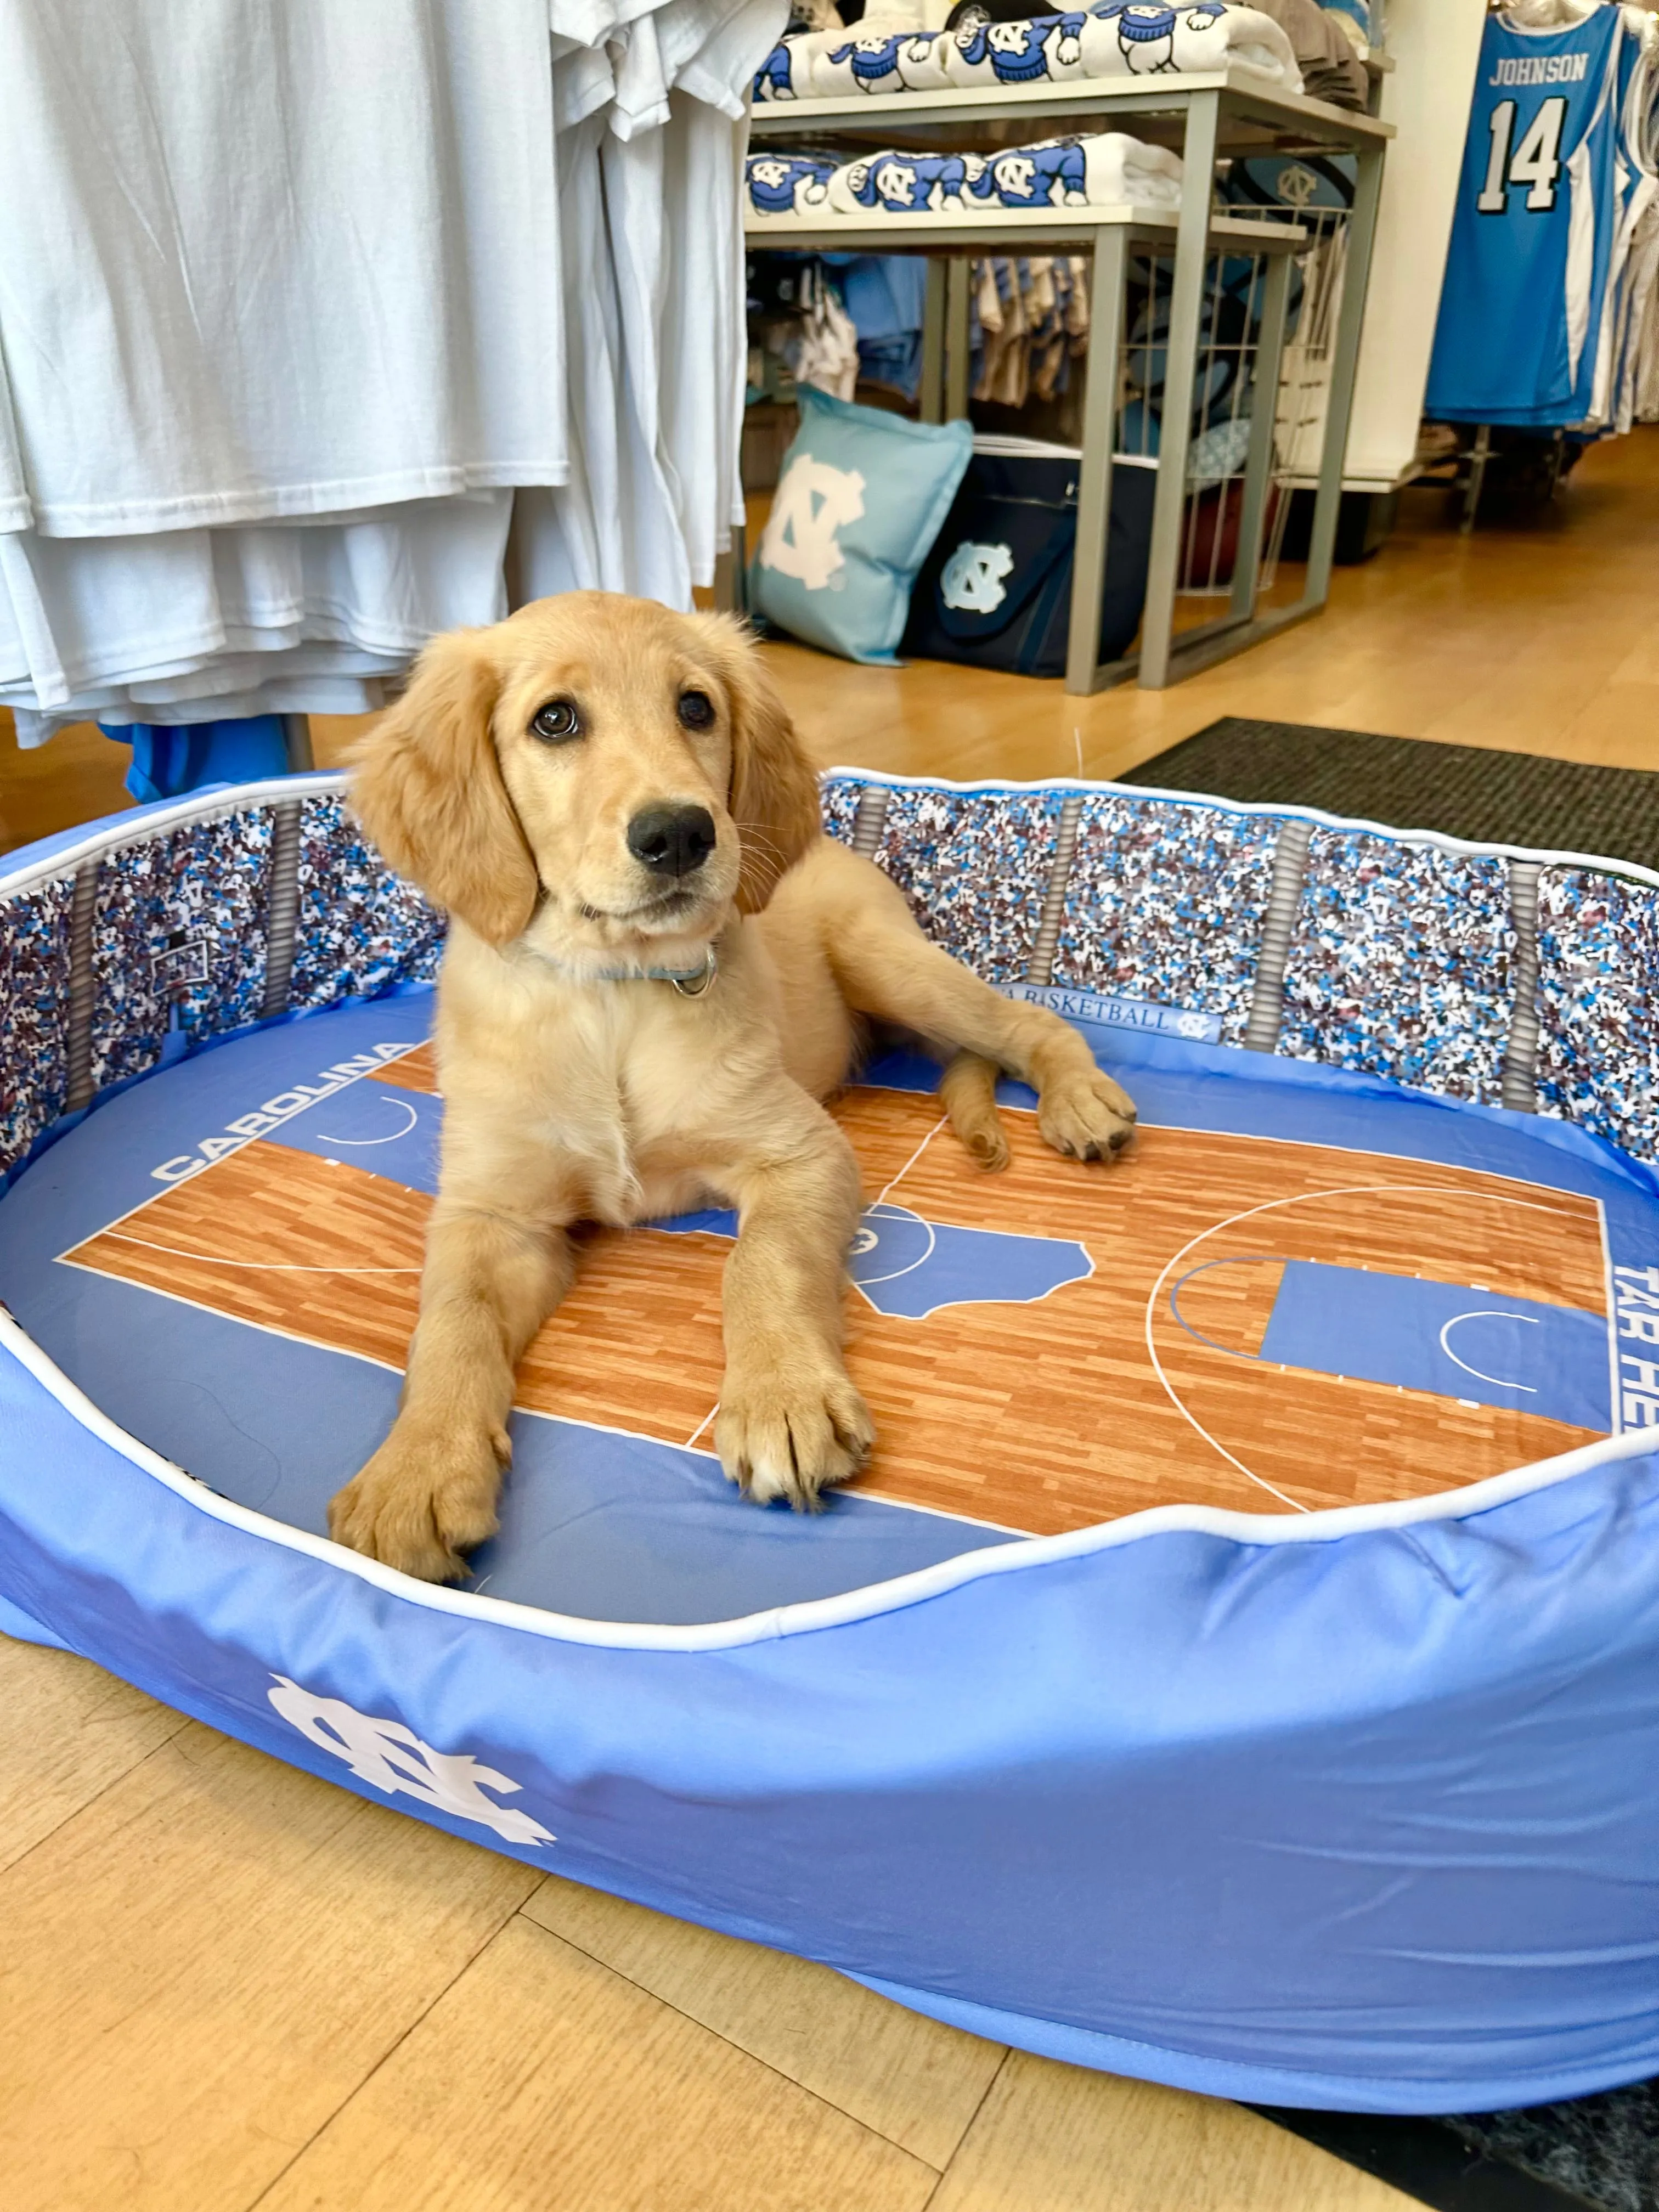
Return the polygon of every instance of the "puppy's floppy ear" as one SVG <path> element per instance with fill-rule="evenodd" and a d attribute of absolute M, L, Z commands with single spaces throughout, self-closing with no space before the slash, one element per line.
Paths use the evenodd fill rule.
<path fill-rule="evenodd" d="M 715 653 L 730 697 L 732 722 L 732 762 L 729 805 L 738 831 L 744 856 L 736 900 L 739 911 L 750 915 L 763 908 L 780 878 L 823 833 L 817 775 L 795 735 L 790 717 L 765 671 L 751 636 L 741 622 L 727 616 L 698 617 L 705 642 Z"/>
<path fill-rule="evenodd" d="M 386 859 L 432 899 L 493 945 L 505 945 L 526 927 L 535 911 L 538 886 L 535 865 L 502 781 L 489 726 L 497 689 L 496 671 L 479 631 L 459 631 L 434 639 L 421 653 L 408 690 L 363 741 L 355 755 L 351 802 L 364 827 Z"/>

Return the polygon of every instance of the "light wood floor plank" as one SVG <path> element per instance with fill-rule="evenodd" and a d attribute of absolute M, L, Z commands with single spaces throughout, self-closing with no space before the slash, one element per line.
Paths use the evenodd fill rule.
<path fill-rule="evenodd" d="M 935 2167 L 946 2166 L 1002 2061 L 1004 2049 L 906 2011 L 828 1968 L 662 1915 L 550 1875 L 522 1909 L 525 1915 Z"/>
<path fill-rule="evenodd" d="M 192 1723 L 0 1876 L 5 1978 L 0 2018 L 0 2195 L 9 2212 L 243 2212 L 521 1904 L 538 1877 L 532 1870 L 377 1807 Z"/>
<path fill-rule="evenodd" d="M 842 2206 L 862 2212 L 922 2212 L 938 2180 L 934 2171 L 566 1942 L 520 1917 L 497 1938 L 260 2203 L 259 2212 L 816 2212 Z"/>
<path fill-rule="evenodd" d="M 130 749 L 107 739 L 94 724 L 76 725 L 58 732 L 45 747 L 25 750 L 17 745 L 11 714 L 0 708 L 0 852 L 54 834 L 77 823 L 130 808 L 133 803 L 122 781 L 131 760 Z"/>
<path fill-rule="evenodd" d="M 72 1654 L 0 1638 L 0 1870 L 14 1863 L 187 1725 L 185 1717 Z"/>
<path fill-rule="evenodd" d="M 1239 2106 L 1143 2083 L 1092 2074 L 1013 2051 L 1004 2067 L 929 2208 L 929 2212 L 1407 2212 L 1412 2200 Z"/>

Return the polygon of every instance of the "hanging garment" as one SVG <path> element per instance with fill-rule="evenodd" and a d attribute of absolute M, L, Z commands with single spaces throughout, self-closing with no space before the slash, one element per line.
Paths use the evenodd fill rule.
<path fill-rule="evenodd" d="M 170 726 L 275 712 L 362 713 L 380 705 L 432 633 L 492 621 L 525 598 L 590 585 L 690 604 L 739 520 L 744 348 L 741 175 L 746 84 L 785 21 L 782 0 L 377 0 L 366 10 L 256 9 L 245 0 L 201 0 L 185 27 L 169 0 L 112 0 L 94 31 L 21 0 L 0 20 L 0 58 L 23 107 L 0 149 L 9 214 L 0 258 L 0 687 L 26 744 L 83 717 Z M 75 392 L 101 410 L 88 437 L 53 380 L 64 350 L 75 350 Z"/>
<path fill-rule="evenodd" d="M 843 303 L 857 332 L 860 380 L 894 391 L 908 399 L 915 399 L 919 391 L 927 289 L 927 261 L 920 256 L 830 255 L 823 258 L 834 270 Z"/>
<path fill-rule="evenodd" d="M 41 706 L 59 706 L 90 686 L 130 680 L 156 672 L 206 668 L 224 656 L 282 652 L 305 643 L 348 646 L 382 657 L 389 668 L 406 661 L 436 630 L 495 620 L 502 611 L 501 571 L 512 495 L 495 491 L 450 501 L 410 502 L 346 523 L 166 532 L 143 538 L 48 538 L 32 532 L 0 535 L 0 684 L 30 683 Z"/>
<path fill-rule="evenodd" d="M 1601 313 L 1621 208 L 1617 178 L 1617 92 L 1622 21 L 1619 9 L 1607 5 L 1565 29 L 1534 32 L 1504 15 L 1486 18 L 1425 401 L 1430 417 L 1543 428 L 1583 422 L 1595 402 Z"/>
<path fill-rule="evenodd" d="M 521 493 L 515 509 L 511 560 L 514 602 L 583 586 L 640 591 L 688 606 L 693 585 L 708 585 L 743 513 L 739 457 L 746 362 L 741 185 L 746 125 L 745 89 L 787 16 L 786 0 L 683 0 L 624 21 L 605 18 L 592 5 L 575 16 L 557 0 L 553 23 L 562 40 L 604 40 L 604 57 L 556 42 L 555 106 L 561 130 L 560 210 L 571 344 L 568 393 L 572 470 L 565 488 Z"/>
<path fill-rule="evenodd" d="M 489 7 L 380 0 L 372 8 L 251 8 L 240 0 L 106 0 L 95 9 L 64 9 L 52 0 L 14 0 L 0 15 L 0 73 L 9 106 L 0 143 L 0 336 L 28 512 L 21 519 L 46 535 L 103 536 L 320 514 L 481 488 L 560 481 L 565 470 L 550 77 L 545 0 L 491 0 Z"/>
<path fill-rule="evenodd" d="M 133 758 L 123 781 L 129 793 L 141 805 L 179 796 L 212 784 L 262 781 L 288 772 L 288 753 L 281 718 L 269 714 L 248 719 L 210 720 L 187 728 L 162 727 L 143 723 L 102 725 L 105 736 L 131 747 Z"/>

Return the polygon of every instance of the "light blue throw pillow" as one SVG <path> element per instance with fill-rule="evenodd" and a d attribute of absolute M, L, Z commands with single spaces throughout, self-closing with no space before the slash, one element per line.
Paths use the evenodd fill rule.
<path fill-rule="evenodd" d="M 801 427 L 785 459 L 773 506 L 749 574 L 752 611 L 801 640 L 858 662 L 891 664 L 905 627 L 912 585 L 949 511 L 971 455 L 972 428 L 965 420 L 940 426 L 920 425 L 890 413 L 838 400 L 808 386 L 799 388 Z"/>

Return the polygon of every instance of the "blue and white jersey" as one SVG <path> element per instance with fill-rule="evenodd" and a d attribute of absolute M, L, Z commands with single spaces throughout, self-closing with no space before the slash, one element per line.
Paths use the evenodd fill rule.
<path fill-rule="evenodd" d="M 1616 80 L 1615 179 L 1620 213 L 1613 246 L 1598 349 L 1591 420 L 1595 427 L 1627 431 L 1633 419 L 1635 343 L 1646 316 L 1656 266 L 1652 237 L 1659 209 L 1659 174 L 1656 174 L 1652 117 L 1659 56 L 1659 27 L 1651 18 L 1624 15 Z"/>
<path fill-rule="evenodd" d="M 1534 33 L 1496 15 L 1486 19 L 1425 401 L 1431 416 L 1538 427 L 1579 423 L 1592 411 L 1601 314 L 1620 209 L 1616 175 L 1617 81 L 1623 27 L 1619 7 L 1607 5 L 1565 29 Z"/>

